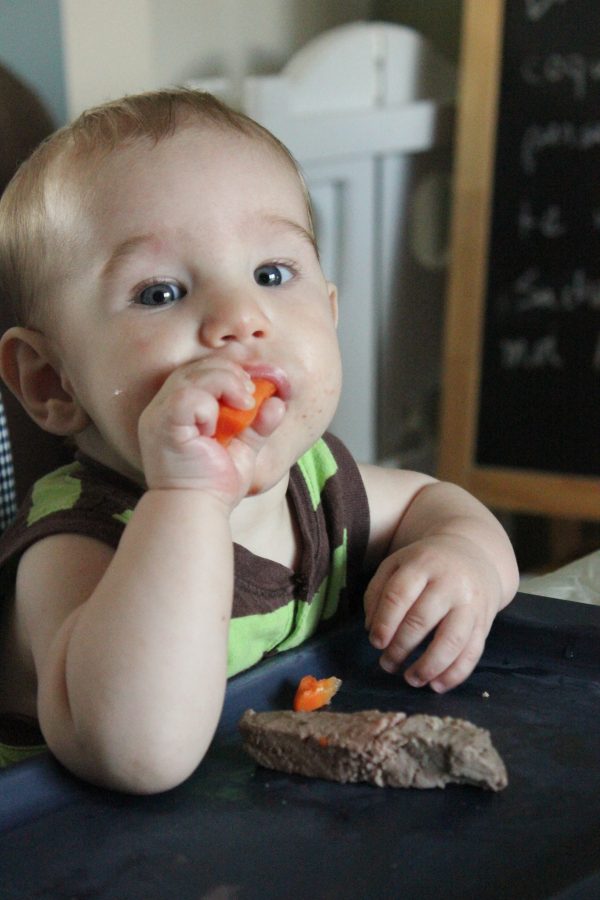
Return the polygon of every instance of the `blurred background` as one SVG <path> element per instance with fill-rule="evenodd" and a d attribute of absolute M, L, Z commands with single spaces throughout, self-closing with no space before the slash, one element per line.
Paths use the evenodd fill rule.
<path fill-rule="evenodd" d="M 62 124 L 85 108 L 110 97 L 207 76 L 228 75 L 235 78 L 279 70 L 295 52 L 316 35 L 338 25 L 359 20 L 383 20 L 408 25 L 428 37 L 436 47 L 452 61 L 457 59 L 460 36 L 461 0 L 275 0 L 41 0 L 0 0 L 0 59 L 39 93 L 58 124 Z"/>

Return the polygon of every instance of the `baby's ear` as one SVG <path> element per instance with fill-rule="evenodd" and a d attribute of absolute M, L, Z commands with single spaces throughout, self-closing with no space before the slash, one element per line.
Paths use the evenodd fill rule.
<path fill-rule="evenodd" d="M 39 332 L 28 328 L 12 327 L 5 332 L 0 341 L 0 374 L 8 387 L 15 395 L 33 420 L 46 431 L 62 436 L 73 435 L 83 430 L 89 423 L 89 418 L 77 400 L 67 379 L 62 376 L 53 362 L 46 337 Z"/>

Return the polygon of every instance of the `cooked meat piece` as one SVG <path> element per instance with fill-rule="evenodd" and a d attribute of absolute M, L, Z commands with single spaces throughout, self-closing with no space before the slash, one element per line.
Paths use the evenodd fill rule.
<path fill-rule="evenodd" d="M 239 723 L 244 749 L 262 766 L 287 772 L 343 782 L 367 782 L 380 786 L 429 788 L 442 787 L 451 782 L 470 784 L 499 791 L 508 784 L 504 763 L 491 743 L 489 732 L 465 720 L 421 715 L 406 716 L 403 712 L 383 712 L 371 710 L 352 713 L 275 711 L 258 713 L 247 709 Z"/>

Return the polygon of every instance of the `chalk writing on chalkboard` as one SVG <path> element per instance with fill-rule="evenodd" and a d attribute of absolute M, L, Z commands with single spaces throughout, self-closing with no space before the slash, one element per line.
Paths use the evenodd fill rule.
<path fill-rule="evenodd" d="M 596 0 L 506 0 L 501 78 L 485 308 L 476 456 L 478 464 L 584 475 L 600 474 L 600 47 L 598 43 L 598 8 Z"/>

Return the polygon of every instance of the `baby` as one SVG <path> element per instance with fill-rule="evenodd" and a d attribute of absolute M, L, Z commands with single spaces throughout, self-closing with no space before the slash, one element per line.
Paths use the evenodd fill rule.
<path fill-rule="evenodd" d="M 197 767 L 207 750 L 220 717 L 227 677 L 278 651 L 297 646 L 320 626 L 351 609 L 365 573 L 372 575 L 364 594 L 365 624 L 385 670 L 393 674 L 432 631 L 432 640 L 403 674 L 409 684 L 443 692 L 463 682 L 479 660 L 494 617 L 516 592 L 518 573 L 510 542 L 494 517 L 465 491 L 418 473 L 356 464 L 341 443 L 327 433 L 341 389 L 336 287 L 325 279 L 319 263 L 307 191 L 292 157 L 280 141 L 256 123 L 199 91 L 171 90 L 133 96 L 90 111 L 43 144 L 19 170 L 0 203 L 0 302 L 13 304 L 19 325 L 6 331 L 0 344 L 1 375 L 34 420 L 46 431 L 72 439 L 76 460 L 38 482 L 0 544 L 5 590 L 0 643 L 0 691 L 5 763 L 30 751 L 32 723 L 56 757 L 74 773 L 99 785 L 137 793 L 157 792 L 177 785 Z M 253 423 L 225 447 L 214 438 L 220 404 L 251 410 L 256 376 L 272 382 L 276 393 L 262 404 Z"/>

